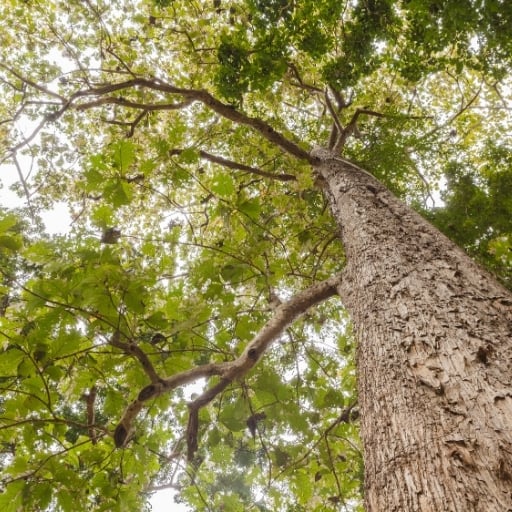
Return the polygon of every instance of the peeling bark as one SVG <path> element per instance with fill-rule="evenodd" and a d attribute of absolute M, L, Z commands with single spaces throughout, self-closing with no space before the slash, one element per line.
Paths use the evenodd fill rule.
<path fill-rule="evenodd" d="M 396 198 L 372 176 L 347 161 L 318 150 L 314 154 L 324 162 L 316 168 L 325 180 L 332 209 L 339 222 L 348 262 L 338 291 L 353 320 L 358 340 L 359 401 L 361 413 L 361 429 L 365 452 L 365 499 L 367 512 L 447 512 L 452 511 L 504 512 L 512 510 L 512 295 L 434 227 Z"/>

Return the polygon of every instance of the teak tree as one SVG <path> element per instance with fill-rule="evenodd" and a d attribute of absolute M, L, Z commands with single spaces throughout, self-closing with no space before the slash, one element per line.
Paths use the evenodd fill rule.
<path fill-rule="evenodd" d="M 13 170 L 24 207 L 0 213 L 0 381 L 1 510 L 143 510 L 153 491 L 171 486 L 193 510 L 230 511 L 512 511 L 512 194 L 511 121 L 512 10 L 502 0 L 328 0 L 295 2 L 284 0 L 174 0 L 37 2 L 13 0 L 2 5 L 1 142 L 3 173 Z M 46 235 L 40 218 L 46 210 L 66 204 L 72 222 L 64 235 Z"/>

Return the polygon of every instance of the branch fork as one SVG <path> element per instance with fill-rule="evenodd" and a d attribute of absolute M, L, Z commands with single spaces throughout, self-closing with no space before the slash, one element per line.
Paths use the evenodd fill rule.
<path fill-rule="evenodd" d="M 234 381 L 242 379 L 257 363 L 268 348 L 290 324 L 314 306 L 337 294 L 341 279 L 341 274 L 337 274 L 324 281 L 314 284 L 280 305 L 274 311 L 274 315 L 248 344 L 240 356 L 232 361 L 206 364 L 175 374 L 167 378 L 162 378 L 157 374 L 147 356 L 141 349 L 132 343 L 120 342 L 120 332 L 115 332 L 110 341 L 112 345 L 137 358 L 152 382 L 140 390 L 136 399 L 129 404 L 114 431 L 113 437 L 116 447 L 125 447 L 132 437 L 134 429 L 134 421 L 146 402 L 174 389 L 195 381 L 200 378 L 220 377 L 218 382 L 204 391 L 200 396 L 188 404 L 189 410 L 189 420 L 187 428 L 187 458 L 191 461 L 198 447 L 197 435 L 199 425 L 198 414 L 200 409 L 208 404 L 220 393 Z"/>

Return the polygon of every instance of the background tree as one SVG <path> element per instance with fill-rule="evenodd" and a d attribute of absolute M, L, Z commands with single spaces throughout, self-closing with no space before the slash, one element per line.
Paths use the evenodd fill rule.
<path fill-rule="evenodd" d="M 1 430 L 4 493 L 0 497 L 4 510 L 140 510 L 153 490 L 164 485 L 180 488 L 180 498 L 197 510 L 361 510 L 362 462 L 357 420 L 361 413 L 366 471 L 367 510 L 503 510 L 511 506 L 510 372 L 510 295 L 405 205 L 416 207 L 510 287 L 511 195 L 509 88 L 512 13 L 502 1 L 438 1 L 293 2 L 259 1 L 237 2 L 12 2 L 2 6 L 1 140 L 4 162 L 13 164 L 27 209 L 18 216 L 4 212 L 0 223 L 2 375 Z M 40 213 L 60 201 L 69 205 L 72 221 L 69 234 L 51 237 L 41 234 Z M 356 403 L 353 336 L 348 310 L 357 333 L 360 403 Z M 434 198 L 443 184 L 444 206 L 434 208 Z"/>

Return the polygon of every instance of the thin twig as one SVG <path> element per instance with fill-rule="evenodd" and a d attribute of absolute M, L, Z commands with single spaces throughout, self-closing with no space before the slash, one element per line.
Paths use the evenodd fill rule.
<path fill-rule="evenodd" d="M 461 108 L 446 121 L 443 123 L 435 127 L 422 136 L 420 140 L 425 139 L 429 137 L 438 131 L 449 125 L 456 119 L 472 106 L 472 104 L 476 101 L 480 94 L 482 89 L 482 84 L 477 91 L 470 99 L 466 104 L 461 106 Z"/>
<path fill-rule="evenodd" d="M 24 176 L 16 154 L 14 152 L 13 157 L 13 161 L 21 184 L 26 198 L 32 221 L 36 221 L 34 208 L 31 202 L 29 189 Z"/>
<path fill-rule="evenodd" d="M 23 76 L 14 70 L 4 64 L 0 63 L 0 67 L 6 70 L 24 83 L 40 91 L 49 96 L 54 97 L 58 99 L 62 102 L 65 102 L 65 98 L 59 94 Z"/>

